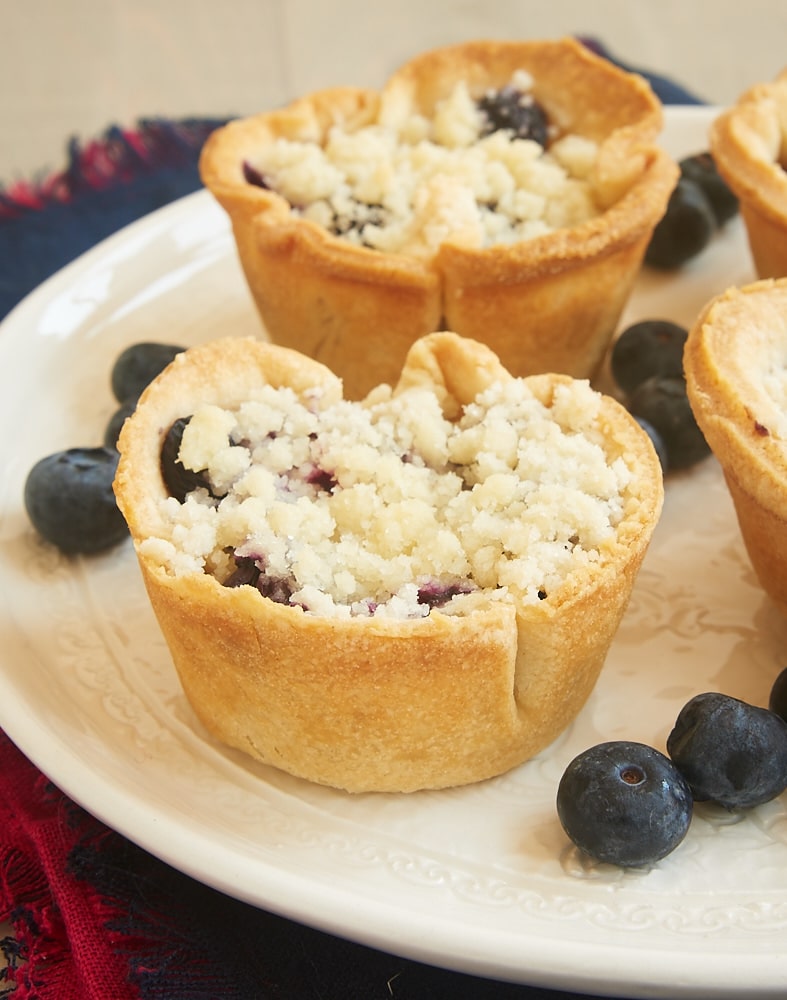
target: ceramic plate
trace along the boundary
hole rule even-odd
[[[146,598],[130,544],[102,557],[68,560],[35,538],[23,511],[21,487],[34,460],[59,448],[98,443],[113,407],[107,375],[121,348],[144,338],[192,344],[220,335],[261,333],[238,266],[226,218],[205,192],[175,202],[117,234],[52,278],[13,311],[0,328],[0,590],[3,597],[0,722],[19,747],[65,791],[104,821],[170,864],[235,897],[366,944],[457,970],[525,983],[629,997],[785,996],[787,978],[787,796],[740,817],[700,806],[684,843],[650,871],[628,871],[584,862],[568,844],[555,816],[554,799],[561,772],[576,753],[601,739],[635,739],[662,748],[677,712],[692,695],[715,689],[762,704],[778,671],[787,664],[787,625],[764,597],[750,569],[723,481],[713,458],[667,482],[665,509],[601,680],[577,722],[539,758],[495,780],[462,789],[414,794],[349,796],[293,779],[216,745],[201,729],[184,700]],[[736,220],[680,275],[643,273],[623,322],[656,315],[688,324],[711,295],[753,277],[743,230]],[[675,155],[703,150],[711,110],[668,109],[665,142]]]

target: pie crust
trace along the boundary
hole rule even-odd
[[[131,531],[147,591],[187,697],[203,727],[218,740],[293,775],[350,791],[403,791],[461,785],[498,775],[542,751],[575,718],[593,689],[622,616],[661,509],[663,490],[661,468],[649,439],[620,404],[603,396],[596,423],[608,461],[623,460],[632,474],[622,496],[622,517],[612,536],[600,546],[598,559],[575,570],[544,600],[520,606],[516,600],[500,600],[482,590],[464,615],[448,615],[434,609],[420,619],[324,618],[262,596],[253,586],[225,587],[210,573],[172,574],[144,543],[161,532],[161,503],[167,496],[159,462],[163,438],[173,421],[204,403],[235,407],[263,383],[300,390],[320,385],[326,402],[341,398],[341,381],[318,362],[285,348],[252,338],[228,338],[183,352],[148,388],[122,430],[115,493]],[[415,385],[433,388],[446,415],[456,416],[484,387],[511,377],[487,346],[451,333],[434,333],[414,343],[394,392],[403,393]],[[572,380],[563,374],[530,376],[534,392],[550,407],[557,387]]]
[[[663,214],[678,175],[677,166],[656,143],[664,111],[645,79],[621,70],[571,38],[554,41],[475,41],[434,50],[412,59],[392,75],[382,90],[336,88],[310,94],[282,109],[231,122],[211,135],[199,161],[203,182],[230,216],[240,262],[265,329],[273,341],[317,358],[342,378],[347,398],[362,398],[375,384],[395,382],[411,343],[426,333],[447,329],[488,344],[515,376],[552,370],[588,379],[597,372],[627,300],[654,227]],[[600,145],[591,183],[599,213],[586,222],[529,239],[476,249],[446,240],[428,257],[382,252],[355,245],[293,212],[283,196],[246,182],[242,166],[277,137],[322,144],[332,124],[351,130],[375,122],[382,113],[431,115],[437,102],[463,80],[476,98],[490,88],[501,88],[522,68],[534,79],[534,95],[561,132],[586,136]]]
[[[787,276],[787,117],[787,68],[772,82],[758,84],[746,91],[733,106],[721,113],[712,123],[709,134],[709,147],[720,173],[739,200],[757,275],[761,278]]]
[[[783,613],[787,614],[787,279],[766,279],[738,288],[731,288],[708,302],[689,333],[684,358],[688,394],[695,417],[723,470],[731,494],[747,551],[762,587]]]

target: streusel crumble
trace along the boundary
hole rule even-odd
[[[363,404],[340,400],[322,409],[319,391],[298,395],[289,388],[262,387],[235,410],[208,404],[196,410],[182,432],[178,462],[201,478],[182,503],[172,496],[160,502],[167,535],[142,542],[142,552],[158,557],[175,574],[207,571],[229,586],[251,582],[266,596],[322,616],[423,617],[436,607],[445,613],[461,614],[475,592],[495,590],[500,599],[531,603],[544,599],[573,569],[599,559],[598,546],[615,533],[630,472],[622,457],[608,464],[596,423],[601,397],[584,381],[558,386],[549,409],[537,399],[522,378],[490,385],[453,421],[446,419],[434,392],[418,387],[396,396],[385,386]]]
[[[584,222],[599,212],[589,179],[598,151],[596,142],[580,135],[558,135],[554,127],[545,124],[543,133],[530,129],[521,137],[506,118],[492,122],[482,102],[473,98],[465,81],[458,82],[446,99],[438,102],[431,117],[413,113],[403,116],[399,107],[382,104],[377,121],[351,131],[337,123],[330,128],[323,143],[277,138],[244,167],[249,181],[282,194],[294,212],[357,245],[392,253],[431,254],[447,239],[473,248],[526,239]],[[506,87],[487,95],[492,108],[504,100],[526,109],[535,107],[531,75],[520,70]]]

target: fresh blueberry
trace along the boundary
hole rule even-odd
[[[111,387],[117,401],[121,404],[138,398],[146,387],[184,348],[175,345],[152,342],[140,342],[127,347],[117,358],[111,370]]]
[[[686,328],[672,321],[659,319],[645,319],[628,326],[619,336],[613,346],[610,357],[611,372],[616,383],[624,393],[629,394],[648,378],[654,376],[683,378],[683,353],[688,334]]]
[[[739,201],[719,173],[714,159],[710,152],[706,151],[683,158],[679,163],[679,168],[683,177],[699,185],[707,197],[715,218],[717,226],[722,226],[739,213]]]
[[[487,135],[499,130],[509,130],[516,139],[532,139],[545,148],[548,141],[548,119],[542,106],[536,102],[532,95],[521,91],[511,86],[507,86],[497,90],[490,91],[479,100],[478,105],[485,119],[481,135]]]
[[[628,402],[628,408],[633,416],[650,424],[659,434],[663,442],[667,457],[667,464],[670,470],[688,468],[707,456],[711,452],[702,432],[697,424],[688,399],[685,382],[682,378],[675,378],[654,376],[645,380],[634,392]]]
[[[119,435],[125,420],[136,410],[137,400],[129,400],[119,406],[114,412],[106,425],[104,437],[104,446],[108,448],[116,448]]]
[[[192,417],[178,418],[169,429],[162,444],[161,457],[161,471],[164,482],[170,495],[182,503],[191,491],[200,488],[212,493],[210,482],[204,471],[193,471],[186,468],[178,459],[183,433]]]
[[[693,806],[691,791],[683,776],[666,756],[653,748],[637,742],[611,741],[591,747],[573,759],[562,776],[557,793],[557,813],[564,830],[576,846],[596,860],[626,867],[640,867],[657,862],[676,848],[688,832]]]
[[[680,177],[671,195],[664,215],[655,227],[645,254],[645,262],[653,267],[666,270],[677,269],[705,249],[717,229],[716,220],[708,198],[698,184],[684,177]]]
[[[720,693],[708,692],[694,697],[683,707],[667,740],[667,750],[671,759],[687,780],[696,801],[710,800],[730,809],[745,809],[769,801],[779,795],[787,786],[787,722],[771,711]]]
[[[769,709],[787,721],[787,667],[780,672],[772,686],[769,697]]]
[[[24,503],[32,524],[44,538],[67,554],[100,552],[118,544],[128,536],[127,525],[117,506],[113,490],[113,482],[119,458],[116,450],[105,448],[73,448],[50,455],[38,461],[29,472],[24,486]]]

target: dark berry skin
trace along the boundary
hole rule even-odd
[[[127,525],[117,506],[112,486],[119,458],[117,450],[105,448],[72,448],[48,456],[38,461],[29,472],[24,486],[24,503],[32,524],[43,537],[67,554],[92,554],[108,549],[122,542],[128,535]]]
[[[243,175],[247,183],[261,188],[266,190],[270,189],[269,185],[261,172],[248,161],[244,161],[242,165]]]
[[[579,754],[567,767],[558,786],[557,811],[563,829],[576,846],[595,860],[625,867],[641,867],[655,863],[674,850],[685,837],[691,821],[693,802],[689,786],[678,770],[666,756],[653,748],[637,742],[611,741],[594,746]]]
[[[277,603],[288,604],[293,593],[292,582],[286,578],[270,575],[260,568],[257,560],[247,557],[241,557],[235,556],[236,568],[224,582],[225,587],[234,588],[246,585],[256,587],[261,595]]]
[[[662,473],[665,475],[669,468],[669,461],[667,451],[663,439],[657,430],[646,420],[640,417],[635,417],[636,421],[649,437],[654,447],[662,469]]]
[[[106,426],[104,436],[104,446],[108,448],[116,448],[119,435],[125,420],[136,410],[137,400],[129,400],[118,407],[110,418]]]
[[[707,692],[694,697],[683,707],[668,738],[667,749],[670,757],[689,783],[696,801],[713,801],[730,810],[751,808],[775,798],[787,787],[787,723],[774,712],[719,693]]]
[[[548,121],[544,109],[533,99],[532,95],[523,93],[513,87],[504,87],[499,90],[487,92],[477,103],[486,120],[481,134],[487,135],[499,130],[510,130],[514,138],[535,140],[541,147],[546,147],[548,140]]]
[[[710,152],[704,152],[691,155],[679,161],[679,168],[683,177],[699,185],[706,196],[713,212],[718,227],[722,226],[739,213],[739,201],[719,173],[714,159]]]
[[[772,686],[769,697],[769,708],[787,722],[787,668],[784,668],[777,677]]]
[[[683,378],[683,353],[688,334],[686,328],[672,321],[657,319],[645,319],[628,326],[619,336],[613,346],[610,358],[611,372],[617,385],[624,393],[629,394],[648,378],[654,376]]]
[[[431,608],[440,608],[449,602],[453,597],[471,592],[472,586],[464,582],[453,584],[441,584],[438,580],[419,586],[418,595],[418,602]]]
[[[121,404],[138,398],[146,387],[184,348],[176,345],[147,342],[140,342],[127,347],[117,358],[112,368],[110,380],[113,393],[117,401]]]
[[[628,402],[628,408],[632,415],[650,424],[659,434],[663,442],[667,457],[667,463],[670,470],[685,469],[695,464],[710,454],[710,449],[695,419],[687,396],[685,382],[682,378],[664,378],[655,376],[645,380],[634,392]]]
[[[655,268],[667,270],[679,268],[706,248],[717,228],[715,217],[708,199],[700,186],[696,183],[680,176],[671,195],[664,215],[655,227],[644,257],[645,262]]]
[[[194,471],[186,469],[178,459],[183,433],[191,418],[190,416],[175,421],[169,429],[162,445],[161,456],[161,471],[164,482],[170,495],[183,503],[188,493],[198,488],[202,488],[212,493],[209,480],[202,471]]]

